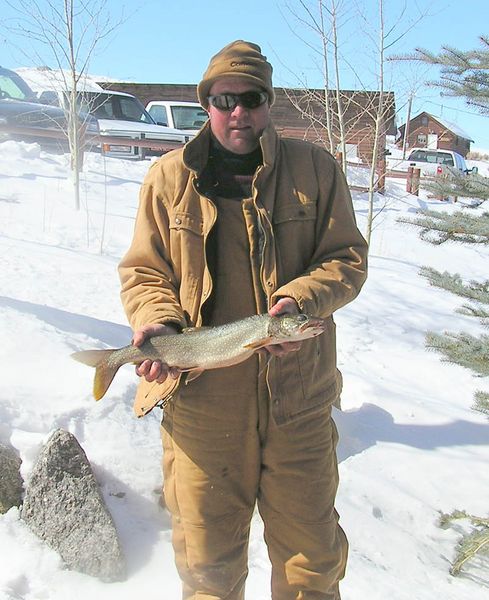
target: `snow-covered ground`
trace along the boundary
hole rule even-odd
[[[105,398],[97,404],[91,397],[92,370],[70,359],[70,353],[77,349],[125,345],[131,336],[120,302],[116,265],[130,242],[138,199],[138,189],[149,162],[131,163],[88,154],[83,175],[82,210],[74,210],[66,156],[43,155],[35,145],[0,143],[0,319],[3,334],[0,349],[0,442],[14,445],[22,459],[22,473],[26,481],[41,446],[55,428],[62,427],[74,433],[89,457],[120,534],[129,569],[127,581],[109,584],[63,568],[60,558],[31,533],[14,508],[0,518],[0,600],[178,600],[181,588],[173,562],[168,515],[158,505],[160,473],[159,409],[139,421],[133,416],[131,404],[137,379],[131,366],[121,369]],[[341,437],[338,450],[341,480],[337,507],[350,541],[350,561],[342,588],[343,600],[481,600],[488,597],[489,577],[487,562],[475,561],[467,565],[458,579],[448,574],[461,528],[440,529],[437,524],[439,513],[459,509],[486,516],[489,487],[489,423],[483,415],[470,409],[475,389],[489,390],[488,378],[476,378],[471,371],[441,361],[439,355],[424,350],[425,331],[480,331],[475,320],[454,312],[463,300],[431,286],[417,274],[421,265],[463,274],[466,279],[488,279],[489,248],[454,245],[430,246],[419,239],[416,228],[396,222],[399,216],[414,216],[418,208],[455,211],[462,207],[406,194],[403,180],[388,180],[386,197],[377,198],[368,283],[357,300],[336,314],[340,366],[344,376],[343,412],[334,411]],[[251,538],[247,600],[269,600],[269,566],[259,516],[255,516]],[[360,228],[365,232],[367,205],[365,194],[353,195]]]

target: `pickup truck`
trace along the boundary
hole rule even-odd
[[[403,161],[402,168],[407,168],[411,166],[420,168],[421,172],[421,176],[432,176],[442,174],[447,172],[451,169],[456,169],[466,174],[473,171],[467,167],[464,157],[455,151],[442,149],[416,148],[412,148],[409,156],[406,161]]]
[[[192,138],[197,134],[208,118],[208,114],[199,103],[194,102],[176,101],[150,101],[146,106],[147,111],[158,125],[171,127],[183,131]]]
[[[100,136],[111,138],[110,142],[101,144],[101,150],[105,156],[116,158],[137,159],[161,155],[163,151],[156,149],[133,146],[125,140],[115,144],[113,139],[120,137],[167,143],[171,147],[183,146],[191,137],[179,130],[165,126],[158,125],[148,113],[139,99],[131,94],[104,89],[87,77],[79,80],[77,94],[77,103],[80,114],[87,114],[98,121]],[[28,81],[36,94],[39,102],[66,109],[69,101],[64,81],[59,71],[50,69],[45,70],[35,69],[16,69]]]

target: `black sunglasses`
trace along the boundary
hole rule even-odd
[[[209,103],[214,107],[222,111],[232,111],[239,105],[246,109],[254,109],[264,104],[268,99],[268,94],[261,91],[250,91],[240,94],[235,94],[227,93],[208,96]]]

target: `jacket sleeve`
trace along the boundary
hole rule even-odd
[[[367,244],[357,227],[350,193],[345,177],[336,160],[324,151],[317,149],[313,161],[318,187],[317,212],[315,236],[315,250],[308,267],[302,274],[279,288],[272,297],[273,304],[278,298],[287,296],[295,299],[303,313],[326,317],[351,301],[358,295],[367,275]]]
[[[170,235],[168,214],[163,199],[164,177],[157,161],[152,165],[141,187],[139,204],[132,243],[119,265],[119,274],[121,282],[121,300],[132,328],[136,330],[144,325],[172,323],[182,327],[186,326],[185,316],[179,301],[178,283],[172,265],[169,252]]]

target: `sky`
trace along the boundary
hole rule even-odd
[[[131,240],[141,183],[150,162],[104,159],[99,155],[86,153],[81,180],[81,211],[74,210],[68,155],[45,155],[36,144],[0,143],[0,332],[0,443],[14,448],[22,460],[21,473],[26,485],[43,444],[58,427],[72,432],[86,453],[115,524],[127,564],[126,580],[110,584],[64,567],[61,558],[30,531],[14,506],[0,518],[0,600],[180,600],[181,588],[172,557],[170,519],[158,502],[161,479],[160,409],[138,420],[131,409],[137,381],[132,364],[121,367],[104,398],[96,403],[92,396],[93,369],[72,360],[70,354],[76,350],[124,346],[132,337],[120,301],[117,265]],[[486,517],[489,488],[489,423],[486,416],[471,409],[475,390],[489,391],[489,378],[476,377],[470,370],[442,361],[439,354],[425,350],[425,331],[465,331],[479,336],[483,330],[475,318],[455,312],[465,300],[433,286],[418,274],[421,266],[461,273],[464,279],[486,280],[489,247],[458,244],[431,245],[419,239],[417,228],[397,222],[399,217],[413,217],[418,208],[452,212],[461,210],[465,203],[438,202],[421,191],[419,197],[406,193],[404,180],[387,178],[386,195],[376,197],[368,279],[357,300],[335,313],[339,367],[343,374],[342,411],[333,411],[341,439],[338,448],[340,483],[336,506],[351,546],[346,577],[341,587],[343,600],[486,600],[489,583],[487,563],[481,559],[467,562],[460,577],[453,578],[448,571],[463,532],[472,531],[467,520],[443,530],[438,524],[440,515],[457,509]],[[252,523],[246,600],[270,600],[270,570],[260,517],[256,512]],[[359,228],[366,233],[367,194],[352,193]],[[348,172],[352,183],[366,182],[367,170],[352,166]],[[481,173],[488,175],[489,163],[479,163]],[[472,215],[485,208],[471,208]]]
[[[306,15],[298,0],[216,0],[176,2],[165,0],[137,0],[123,4],[118,0],[106,0],[107,15],[114,30],[93,52],[89,67],[89,73],[113,79],[149,83],[198,83],[212,55],[234,39],[243,39],[257,43],[274,66],[274,85],[285,87],[323,87],[317,56],[318,38],[304,22]],[[489,19],[489,3],[485,0],[470,0],[464,3],[459,0],[392,0],[385,3],[385,30],[389,31],[387,56],[412,52],[418,46],[437,52],[444,45],[453,45],[463,50],[476,49]],[[489,119],[480,116],[461,100],[440,96],[439,90],[422,86],[423,81],[436,79],[437,69],[405,62],[386,64],[386,88],[395,91],[399,125],[406,121],[408,95],[413,94],[413,115],[426,111],[458,125],[474,140],[473,147],[489,149]],[[339,0],[338,39],[342,69],[340,85],[343,89],[377,89],[375,41],[377,34],[377,0]],[[12,9],[6,0],[0,0],[1,51],[3,66],[14,68],[35,66],[41,61],[55,68],[49,51],[25,39],[20,40],[12,34]],[[305,0],[306,5],[314,10],[317,0]],[[100,6],[101,0],[93,0],[92,5]],[[39,0],[42,7],[48,0]],[[50,0],[59,5],[62,0]]]

